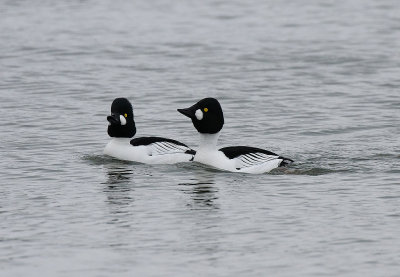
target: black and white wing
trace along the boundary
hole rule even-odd
[[[186,154],[192,155],[194,156],[196,152],[190,148],[186,145],[178,141],[171,139],[159,137],[141,137],[130,140],[130,144],[133,146],[147,146],[149,156],[161,155],[181,153]]]
[[[241,146],[235,146],[222,148],[219,151],[223,152],[227,158],[235,161],[235,166],[238,171],[242,169],[260,165],[271,162],[279,162],[280,160],[279,166],[284,166],[289,164],[293,162],[293,160],[280,156],[272,152],[262,149],[253,147]]]

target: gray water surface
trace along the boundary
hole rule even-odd
[[[400,276],[400,147],[400,2],[396,0],[304,1],[105,1],[0,1],[0,153],[0,276]],[[101,155],[108,140],[106,117],[113,99],[122,95],[133,102],[138,136],[156,135],[177,139],[195,148],[199,138],[190,121],[176,111],[209,96],[218,98],[224,110],[225,122],[219,146],[242,145],[261,147],[296,160],[294,166],[260,175],[246,175],[221,172],[196,164],[161,165],[152,166],[115,160]]]

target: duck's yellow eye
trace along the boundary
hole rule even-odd
[[[208,108],[204,108],[204,112],[208,112]]]
[[[126,114],[125,112],[124,117],[127,118],[127,113]]]

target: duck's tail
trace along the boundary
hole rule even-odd
[[[285,167],[293,163],[294,161],[291,159],[283,157],[278,157],[282,159],[282,161],[279,166],[280,167]]]

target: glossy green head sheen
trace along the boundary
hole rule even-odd
[[[197,131],[204,134],[214,134],[219,132],[222,128],[224,124],[224,118],[222,109],[220,103],[214,98],[204,98],[192,106],[188,108],[184,109],[178,109],[179,112],[188,117],[192,119],[192,122]]]

